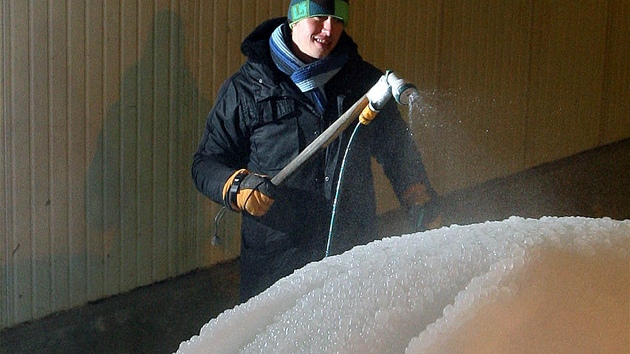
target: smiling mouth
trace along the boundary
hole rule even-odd
[[[314,39],[317,43],[324,44],[329,44],[330,42],[330,40],[329,39],[321,38],[314,38]]]

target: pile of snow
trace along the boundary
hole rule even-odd
[[[543,352],[576,351],[621,352],[628,349],[630,336],[630,220],[592,219],[578,217],[530,219],[514,217],[504,221],[452,227],[377,241],[342,254],[310,264],[278,282],[266,291],[246,303],[225,312],[202,327],[200,334],[180,344],[179,353],[304,353],[362,353]]]

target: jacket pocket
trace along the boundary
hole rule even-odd
[[[292,159],[298,155],[300,146],[299,141],[299,132],[298,119],[299,113],[295,107],[295,103],[291,100],[270,100],[257,103],[257,118],[251,133],[251,152],[250,161],[257,170],[262,173],[273,175],[286,166]]]
[[[243,248],[250,252],[262,255],[265,254],[270,254],[282,250],[286,250],[295,247],[291,239],[290,234],[278,230],[257,220],[257,219],[248,215],[243,217],[241,229],[242,231],[242,236]]]

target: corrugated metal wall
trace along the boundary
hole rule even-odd
[[[217,208],[204,200],[191,184],[190,164],[215,92],[229,73],[237,68],[240,60],[238,44],[246,29],[241,30],[241,8],[232,2],[143,0],[137,1],[73,0],[61,1],[2,1],[3,103],[2,138],[2,233],[0,273],[2,287],[1,322],[3,327],[161,280],[238,255],[239,243],[236,237],[228,238],[223,247],[211,248],[212,216]],[[223,231],[236,229],[237,218],[228,216],[222,223]],[[268,17],[270,4],[261,10]]]
[[[219,86],[242,62],[238,44],[259,21],[284,14],[288,1],[167,0],[2,0],[0,22],[2,55],[0,100],[3,118],[0,124],[0,208],[0,329],[234,257],[238,254],[237,218],[232,215],[220,226],[227,242],[219,248],[211,247],[212,217],[218,208],[195,192],[189,176],[190,159]],[[380,67],[394,69],[420,87],[422,103],[408,116],[435,185],[442,194],[630,136],[630,0],[581,0],[570,2],[529,0],[353,1],[350,29],[364,56]],[[396,204],[384,191],[381,210]]]
[[[367,0],[360,6],[362,21],[375,20],[373,25],[362,24],[352,28],[366,56],[383,68],[395,68],[421,88],[423,107],[409,116],[416,139],[424,151],[426,164],[435,186],[442,194],[467,187],[593,148],[630,137],[630,0],[582,0],[574,1],[516,0],[512,1],[490,0],[408,1],[383,2]],[[398,207],[389,190],[382,190],[383,202],[380,211]],[[387,15],[375,19],[373,13]]]

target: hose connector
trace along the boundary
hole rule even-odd
[[[358,117],[360,123],[364,125],[368,125],[378,114],[380,112],[373,109],[371,104],[369,104],[365,106],[365,107]]]

